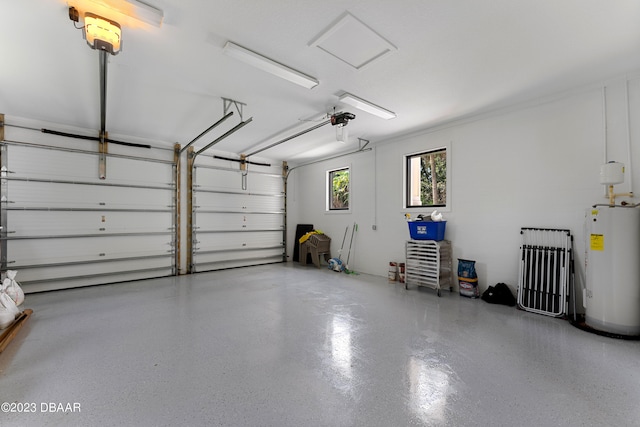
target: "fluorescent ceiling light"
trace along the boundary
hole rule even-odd
[[[313,88],[319,84],[318,80],[270,59],[250,50],[229,41],[224,47],[223,52],[230,56],[269,73],[309,89]]]
[[[121,44],[121,29],[119,24],[115,22],[87,12],[84,19],[84,34],[87,42],[92,49],[103,50],[114,55],[120,52]]]
[[[392,119],[396,117],[395,113],[378,106],[355,96],[348,93],[346,93],[340,96],[339,100],[344,103],[379,117],[387,120]]]

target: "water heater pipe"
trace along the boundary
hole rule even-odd
[[[625,90],[626,112],[627,138],[627,148],[628,162],[627,167],[629,179],[628,180],[628,188],[631,195],[630,197],[633,197],[633,181],[632,166],[633,162],[631,148],[630,112],[629,89],[629,84],[628,79],[625,79]]]
[[[607,125],[607,94],[606,85],[603,85],[602,90],[602,106],[603,119],[602,117],[603,125],[603,164],[608,164],[608,148]],[[604,191],[604,196],[607,197],[607,190],[605,186]]]
[[[614,193],[614,186],[609,184],[608,188],[609,206],[613,207],[614,205],[615,207],[615,198],[618,197],[633,197],[633,193],[632,192],[624,193]]]

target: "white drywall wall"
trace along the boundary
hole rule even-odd
[[[578,287],[584,283],[584,214],[592,204],[607,202],[599,178],[600,165],[604,162],[605,133],[604,118],[606,113],[606,135],[608,158],[633,166],[638,165],[640,129],[640,120],[634,117],[640,110],[640,80],[622,78],[570,93],[437,129],[374,145],[374,150],[293,170],[289,179],[288,219],[289,229],[288,247],[291,254],[296,223],[311,223],[332,237],[332,255],[337,256],[346,225],[359,224],[349,266],[357,271],[382,276],[387,276],[389,261],[404,261],[404,242],[409,238],[404,212],[429,214],[430,210],[403,210],[403,155],[449,145],[448,166],[451,170],[451,209],[444,212],[447,223],[446,239],[453,241],[454,270],[457,266],[456,257],[476,260],[481,290],[502,281],[516,288],[521,227],[568,228],[574,236]],[[351,214],[325,213],[325,170],[346,165],[351,167]],[[627,133],[627,98],[630,106],[630,128],[632,163],[628,160]],[[640,168],[633,176],[633,188],[638,189]],[[628,182],[616,187],[616,192],[628,191]]]

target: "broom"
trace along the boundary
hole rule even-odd
[[[349,261],[355,232],[358,228],[357,223],[354,222],[354,223],[351,236],[349,249],[346,264],[344,271],[348,274],[352,274],[357,275],[358,273],[349,269]]]

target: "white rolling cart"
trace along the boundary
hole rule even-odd
[[[437,296],[441,295],[440,290],[448,285],[450,291],[453,291],[453,274],[451,242],[447,240],[412,240],[406,241],[405,289],[408,289],[408,285],[413,285],[429,287],[437,290]]]

